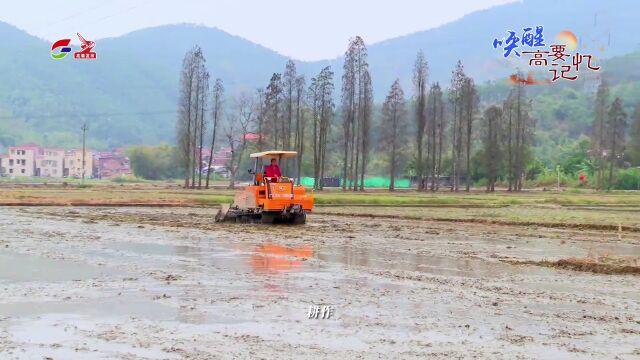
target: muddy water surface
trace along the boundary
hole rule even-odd
[[[534,259],[584,255],[596,251],[628,255],[639,254],[640,245],[636,238],[619,240],[610,234],[549,231],[475,225],[442,224],[422,221],[356,219],[333,216],[309,216],[309,224],[304,227],[213,224],[210,209],[6,208],[0,210],[0,358],[110,358],[143,359],[189,358],[194,359],[253,357],[280,358],[354,357],[447,358],[459,356],[494,358],[637,358],[640,354],[640,286],[636,275],[601,275],[503,263],[502,258]],[[335,311],[329,319],[309,319],[308,314],[311,305],[332,306]]]

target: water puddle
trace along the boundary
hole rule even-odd
[[[142,345],[138,342],[109,341],[110,330],[117,324],[110,320],[105,324],[96,324],[95,320],[78,315],[62,314],[49,314],[32,318],[27,318],[26,321],[14,322],[9,321],[5,324],[10,334],[10,338],[15,344],[20,344],[19,351],[13,353],[13,358],[38,359],[94,359],[117,358],[170,359],[179,358],[164,352],[160,345]],[[60,326],[60,324],[71,324],[74,326]]]
[[[67,314],[84,315],[92,317],[133,317],[142,318],[159,321],[176,319],[178,314],[175,308],[158,303],[133,294],[129,295],[125,295],[95,299],[72,301],[21,302],[0,304],[0,316],[16,317],[33,316],[48,314]]]
[[[491,262],[479,258],[439,256],[401,253],[382,249],[360,249],[348,246],[338,246],[329,248],[321,248],[316,251],[315,257],[324,261],[344,264],[348,266],[359,266],[382,270],[392,270],[415,271],[436,275],[476,277],[499,277],[505,274],[512,274],[521,271],[518,267],[498,262]],[[526,269],[527,275],[538,271],[544,272],[544,269]]]
[[[151,243],[118,242],[120,243],[113,243],[109,245],[109,249],[122,252],[127,252],[139,255],[148,255],[171,256],[191,256],[202,253],[206,250],[200,247],[181,245],[175,245]]]
[[[4,281],[13,282],[31,282],[35,281],[58,282],[91,279],[103,275],[107,273],[106,269],[102,269],[90,265],[61,260],[54,260],[32,255],[19,254],[5,251],[0,251],[0,282]]]

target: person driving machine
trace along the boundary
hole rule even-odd
[[[265,167],[265,177],[269,178],[271,182],[272,181],[278,181],[278,179],[282,176],[281,171],[278,164],[276,159],[272,158],[269,165]]]

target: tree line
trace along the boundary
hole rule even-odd
[[[296,150],[296,161],[285,163],[283,171],[299,182],[302,176],[313,176],[315,189],[323,189],[326,176],[340,176],[343,191],[362,191],[372,158],[377,168],[384,166],[390,179],[389,189],[394,190],[396,177],[414,175],[419,191],[460,190],[470,191],[474,177],[480,176],[486,180],[486,191],[495,191],[496,183],[504,184],[509,191],[521,191],[531,162],[536,122],[532,115],[532,104],[522,83],[514,83],[506,98],[499,102],[481,104],[475,80],[466,73],[461,60],[454,66],[448,87],[429,82],[429,64],[424,53],[418,50],[413,70],[413,92],[407,97],[398,78],[392,83],[381,107],[374,104],[372,81],[367,58],[367,48],[363,39],[358,36],[349,41],[344,57],[340,94],[335,94],[334,74],[330,66],[325,67],[314,77],[308,80],[298,72],[294,61],[288,61],[282,72],[273,73],[266,86],[251,92],[240,92],[226,102],[222,80],[216,79],[213,89],[209,89],[209,75],[201,48],[196,46],[185,54],[180,81],[180,97],[176,133],[180,162],[184,175],[184,186],[194,188],[208,187],[213,150],[217,143],[217,128],[222,126],[223,146],[230,150],[231,157],[227,165],[230,187],[234,186],[247,151],[280,150]],[[600,178],[607,164],[609,185],[623,150],[626,117],[619,98],[608,104],[607,84],[603,81],[596,96],[591,153]],[[203,163],[203,151],[209,149],[208,163]]]
[[[592,159],[593,168],[595,176],[595,183],[596,189],[601,189],[605,187],[605,173],[608,169],[608,177],[606,183],[607,190],[611,188],[613,183],[614,168],[622,165],[625,148],[625,131],[627,124],[627,115],[623,109],[622,101],[618,96],[609,104],[609,89],[606,81],[602,81],[599,86],[596,94],[594,110],[594,117],[592,125],[592,131],[590,155]],[[640,124],[640,117],[637,111],[636,116],[639,119],[636,124]],[[637,140],[631,147],[639,147]]]

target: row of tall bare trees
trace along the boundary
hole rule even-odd
[[[416,126],[416,173],[418,180],[418,190],[424,190],[429,189],[435,192],[439,187],[439,179],[441,174],[442,160],[447,124],[445,118],[445,109],[442,92],[439,83],[434,83],[427,94],[428,72],[428,64],[421,50],[417,56],[413,72],[415,118]],[[472,145],[473,125],[478,108],[479,100],[475,84],[472,79],[465,74],[462,64],[459,60],[454,69],[448,95],[451,124],[450,130],[451,134],[451,191],[459,191],[461,175],[466,177],[466,190],[469,191],[471,178],[470,173],[470,162],[472,151]],[[426,134],[426,147],[423,145]]]
[[[484,170],[487,181],[486,191],[495,191],[495,185],[501,173],[505,173],[509,191],[518,191],[522,190],[525,168],[531,157],[529,148],[533,141],[533,135],[535,124],[533,118],[529,115],[530,103],[526,97],[524,84],[516,84],[502,106],[495,104],[486,108],[483,113],[481,128],[482,147],[481,166]]]
[[[531,157],[530,146],[533,141],[535,125],[535,121],[530,115],[531,107],[531,103],[527,98],[524,84],[518,82],[514,87],[505,101],[503,105],[503,111],[506,123],[505,125],[506,145],[505,151],[507,156],[507,178],[509,191],[522,191],[523,180],[526,165]]]
[[[428,90],[428,64],[421,49],[417,55],[414,67],[413,78],[414,92],[414,105],[416,128],[416,175],[418,179],[418,191],[427,189],[429,178],[431,182],[431,190],[435,191],[439,186],[438,180],[442,163],[442,156],[444,136],[446,125],[444,115],[444,104],[442,98],[442,91],[438,82],[434,83]]]
[[[244,92],[235,96],[228,111],[223,117],[224,87],[221,80],[217,79],[211,92],[209,88],[209,76],[202,50],[196,46],[185,55],[182,71],[177,135],[182,164],[185,170],[185,187],[202,187],[203,167],[208,167],[204,186],[208,187],[218,127],[223,123],[223,136],[232,155],[227,167],[230,174],[230,187],[234,186],[243,157],[250,145],[260,152],[267,149],[294,150],[298,153],[296,163],[287,163],[284,170],[300,181],[305,148],[312,149],[314,188],[322,190],[335,111],[334,74],[330,67],[323,68],[307,87],[305,77],[298,74],[294,61],[288,61],[283,73],[273,73],[266,87],[251,93]],[[522,180],[529,154],[528,147],[532,144],[534,121],[529,115],[530,106],[522,85],[516,85],[501,106],[495,105],[485,109],[480,134],[474,127],[479,111],[479,97],[473,79],[465,74],[463,65],[459,60],[452,73],[451,84],[446,91],[447,101],[439,83],[429,84],[429,65],[421,50],[414,64],[412,112],[415,123],[415,166],[419,190],[438,191],[444,167],[450,168],[451,191],[459,191],[463,180],[467,192],[470,188],[474,139],[480,139],[487,163],[485,167],[489,184],[487,190],[492,191],[502,169],[506,170],[510,190],[522,190]],[[372,84],[368,66],[366,45],[360,36],[350,40],[344,59],[340,105],[343,134],[337,144],[342,145],[342,186],[344,191],[363,190],[371,146],[371,127],[374,110]],[[382,107],[382,121],[379,141],[388,158],[391,190],[395,187],[395,179],[399,174],[400,155],[407,149],[408,107],[400,81],[396,80],[392,85]],[[209,164],[203,164],[203,150],[204,146],[209,146]],[[258,140],[254,145],[248,143],[249,135]]]
[[[289,60],[283,76],[279,73],[273,74],[265,91],[261,92],[264,97],[264,107],[259,116],[257,132],[261,135],[258,148],[262,150],[266,143],[277,149],[294,150],[298,153],[295,172],[296,178],[300,179],[305,147],[306,114],[311,116],[313,131],[313,159],[314,187],[320,190],[323,186],[321,180],[324,176],[327,158],[327,146],[335,108],[334,97],[333,73],[330,67],[323,68],[318,75],[312,79],[309,88],[305,90],[305,77],[297,75],[295,63]],[[373,112],[373,95],[371,79],[368,69],[366,45],[361,37],[351,39],[345,55],[344,72],[342,80],[343,147],[344,151],[343,163],[343,189],[355,190],[364,188],[364,178],[370,149],[370,131]]]
[[[390,177],[389,190],[394,192],[395,188],[395,179],[398,174],[398,153],[405,137],[406,125],[406,113],[404,93],[397,78],[392,85],[383,105],[383,136],[382,141],[388,151],[389,165],[389,173]]]
[[[260,137],[258,149],[262,151],[267,144],[278,150],[297,150],[297,157],[295,163],[295,176],[299,182],[302,160],[304,153],[305,115],[307,105],[305,100],[306,92],[306,81],[304,76],[298,75],[295,63],[290,60],[286,64],[284,74],[278,73],[273,74],[265,90],[258,90],[259,97],[264,96],[264,105],[261,111],[257,132]],[[289,173],[294,170],[291,163],[286,163],[285,172]]]
[[[622,99],[616,97],[609,105],[609,89],[606,81],[602,81],[597,90],[594,109],[594,118],[592,127],[591,150],[594,166],[596,189],[601,189],[605,186],[604,175],[608,162],[608,176],[607,187],[611,188],[613,181],[614,168],[618,166],[622,161],[625,148],[625,130],[627,123],[627,115],[623,109]]]
[[[466,181],[466,191],[469,191],[471,179],[470,168],[470,158],[472,151],[471,145],[473,130],[473,123],[476,116],[479,101],[476,88],[473,79],[466,75],[461,61],[458,61],[452,76],[451,84],[449,90],[449,101],[451,105],[452,113],[452,121],[451,125],[452,139],[452,150],[451,154],[452,162],[452,176],[451,191],[459,191],[461,175],[464,174]]]
[[[343,190],[363,190],[370,143],[370,131],[373,112],[373,94],[371,78],[368,67],[367,50],[364,41],[359,35],[350,40],[345,56],[343,68],[341,102],[343,122],[343,176],[342,186]]]
[[[220,79],[216,80],[213,90],[213,96],[211,103],[213,115],[210,122],[207,117],[210,101],[211,91],[209,81],[210,75],[206,68],[206,61],[200,47],[196,46],[188,51],[184,58],[180,80],[180,95],[178,107],[178,117],[176,125],[177,140],[179,152],[179,157],[185,173],[184,186],[192,188],[203,188],[203,167],[211,168],[217,128],[220,117],[224,89]],[[210,146],[211,151],[208,162],[204,165],[203,152],[204,146]],[[205,187],[209,188],[210,171],[206,171]]]
[[[442,90],[438,82],[433,83],[427,92],[428,76],[428,64],[421,50],[417,55],[413,74],[414,96],[413,100],[416,135],[416,144],[415,166],[419,190],[438,191],[442,172],[443,152],[449,142],[450,152],[450,177],[451,191],[459,191],[464,178],[465,191],[470,191],[472,175],[471,158],[473,154],[474,139],[480,137],[483,143],[484,169],[487,174],[488,182],[487,191],[494,191],[498,177],[504,167],[506,172],[509,191],[521,191],[526,165],[529,159],[529,148],[533,142],[533,132],[535,123],[529,114],[531,109],[525,93],[524,84],[516,84],[502,106],[493,105],[485,110],[480,134],[473,128],[479,113],[479,98],[477,89],[473,79],[465,74],[463,65],[460,61],[456,64],[448,91],[448,107],[445,107]],[[501,164],[504,157],[506,164]]]
[[[323,185],[322,180],[325,174],[327,150],[328,138],[334,111],[333,93],[334,89],[333,80],[333,73],[330,67],[324,67],[318,75],[318,76],[311,79],[311,84],[309,88],[309,101],[311,108],[311,115],[313,127],[313,161],[314,189],[322,189]]]
[[[181,83],[178,121],[177,126],[178,140],[180,151],[180,156],[185,172],[185,187],[195,187],[196,181],[196,172],[200,167],[198,163],[201,159],[202,155],[195,152],[199,145],[203,144],[206,127],[204,117],[209,87],[208,82],[209,74],[206,69],[205,60],[201,49],[197,46],[188,52],[184,59],[181,77]],[[202,178],[198,170],[198,184],[201,185]]]
[[[294,170],[290,162],[285,165],[285,173],[290,173],[295,170],[295,177],[300,183],[303,159],[305,155],[307,132],[307,120],[306,116],[310,116],[312,129],[313,169],[315,179],[314,188],[321,189],[323,184],[318,180],[323,177],[326,165],[327,146],[329,133],[334,111],[333,95],[333,73],[330,67],[323,68],[317,76],[311,79],[310,87],[306,89],[306,80],[304,76],[298,75],[294,61],[287,61],[284,76],[278,73],[273,74],[265,91],[260,93],[264,93],[264,121],[259,121],[257,131],[260,136],[258,150],[264,150],[266,145],[279,150],[293,150],[297,152]]]
[[[447,126],[444,109],[443,93],[439,84],[436,82],[430,87],[429,94],[427,98],[426,112],[428,116],[426,121],[427,139],[427,148],[428,152],[426,157],[427,171],[426,177],[431,179],[430,191],[435,191],[439,189],[439,179],[442,173],[442,156],[445,143],[445,133]],[[420,183],[425,185],[420,189],[425,190],[426,184],[424,178],[420,178]]]

